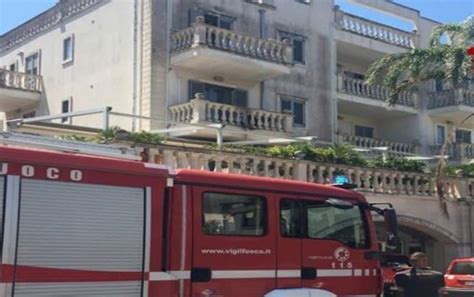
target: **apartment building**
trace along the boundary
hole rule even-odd
[[[388,149],[389,153],[399,156],[437,154],[440,145],[464,116],[474,112],[474,92],[466,88],[454,90],[433,82],[414,91],[401,94],[399,104],[389,108],[385,103],[388,91],[382,85],[368,86],[362,81],[369,64],[384,55],[428,46],[429,34],[437,22],[422,17],[418,11],[386,0],[351,0],[355,4],[403,19],[414,27],[407,31],[348,13],[336,6],[334,0],[60,0],[55,6],[0,37],[0,111],[6,119],[51,115],[112,106],[114,111],[139,116],[139,120],[113,116],[110,123],[129,130],[155,131],[160,128],[183,124],[224,124],[224,140],[257,140],[280,137],[315,136],[323,143],[346,142],[359,147],[369,153]],[[445,230],[444,223],[430,224],[429,219],[438,217],[435,207],[426,212],[426,200],[436,206],[436,199],[403,197],[374,193],[371,202],[385,202],[393,199],[401,213],[401,231],[404,252],[427,251],[436,262],[435,267],[442,268],[446,261],[454,256],[467,254],[469,243]],[[456,144],[451,147],[450,155],[458,161],[467,162],[472,159],[472,124],[468,123],[456,131]],[[71,118],[59,118],[54,123],[100,128],[103,123],[100,115]],[[198,139],[211,139],[215,137],[214,131],[205,128],[179,132],[176,136]],[[462,225],[450,220],[449,225],[458,234],[467,234]],[[456,217],[465,218],[460,209]]]
[[[317,136],[322,143],[347,142],[370,151],[381,147],[396,155],[436,154],[441,143],[452,131],[461,118],[474,110],[474,94],[472,90],[446,88],[434,82],[415,91],[401,94],[399,104],[390,108],[384,103],[388,93],[384,86],[366,86],[363,81],[364,74],[371,62],[384,55],[427,46],[430,32],[437,22],[423,17],[415,10],[386,0],[351,0],[356,4],[403,19],[414,26],[409,32],[344,12],[331,0],[98,0],[60,0],[55,6],[0,37],[0,83],[0,109],[7,119],[54,114],[110,106],[116,111],[155,119],[112,118],[112,124],[133,130],[154,130],[177,123],[225,124],[224,135],[225,140],[259,139],[273,137]],[[472,125],[467,124],[456,131],[456,144],[451,149],[451,157],[466,161],[472,157]],[[57,122],[100,127],[99,115],[81,118],[61,119]],[[213,130],[200,129],[174,135],[192,138],[215,138]]]

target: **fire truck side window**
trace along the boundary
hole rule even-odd
[[[267,219],[266,210],[266,201],[263,197],[223,193],[203,193],[203,211],[202,215],[203,225],[203,233],[209,235],[224,235],[257,236],[263,236],[265,233]]]
[[[350,247],[355,248],[367,248],[369,245],[369,239],[366,224],[363,213],[358,206],[348,209],[344,209],[338,208],[318,202],[312,201],[306,201],[307,229],[307,237],[315,239],[327,239],[340,241]]]
[[[301,225],[300,221],[301,215],[301,205],[300,201],[287,199],[283,199],[280,203],[280,232],[282,236],[287,237],[300,237],[301,233]]]

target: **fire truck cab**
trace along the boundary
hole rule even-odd
[[[159,165],[100,156],[0,145],[0,198],[1,245],[0,296],[9,297],[119,296],[136,297],[194,297],[359,296],[379,296],[383,287],[379,262],[369,255],[377,252],[377,241],[368,203],[360,193],[333,187],[295,181],[188,170],[175,172]]]

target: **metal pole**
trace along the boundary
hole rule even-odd
[[[217,145],[218,149],[221,150],[223,145],[223,128],[220,128],[216,129],[216,136],[217,138],[216,137]]]
[[[31,118],[23,119],[24,118],[15,119],[7,121],[7,123],[12,123],[23,124],[37,122],[54,120],[55,119],[67,118],[86,115],[99,114],[104,112],[104,108],[95,108],[97,109],[93,109],[82,111],[73,112],[58,114],[60,115],[48,116],[43,116]]]
[[[113,108],[108,106],[103,109],[103,127],[102,125],[103,130],[108,130],[109,128],[110,113],[112,109]]]

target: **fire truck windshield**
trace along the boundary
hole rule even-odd
[[[307,223],[307,237],[315,239],[326,239],[339,241],[352,248],[367,248],[369,245],[369,239],[367,226],[363,211],[359,206],[355,205],[351,208],[343,208],[320,203],[307,201],[305,209],[306,209]]]

